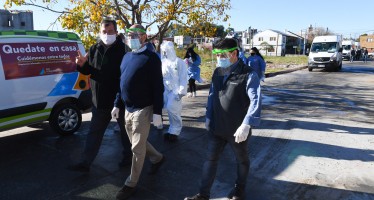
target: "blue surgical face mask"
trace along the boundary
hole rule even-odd
[[[227,67],[231,66],[231,63],[229,58],[222,58],[218,57],[217,60],[217,67],[227,68]]]
[[[128,39],[128,44],[130,48],[134,51],[136,51],[141,48],[141,44],[139,40],[140,39]]]

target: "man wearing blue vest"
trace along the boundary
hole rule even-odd
[[[207,158],[203,166],[202,179],[200,185],[199,193],[194,196],[185,198],[185,200],[208,200],[210,196],[210,190],[215,178],[216,174],[219,157],[227,143],[231,146],[236,157],[237,163],[237,175],[234,187],[228,195],[228,199],[244,199],[244,192],[249,170],[248,138],[251,134],[252,127],[260,125],[261,99],[261,93],[260,82],[257,74],[238,57],[239,53],[239,48],[236,40],[232,38],[226,38],[215,43],[213,53],[216,54],[217,62],[217,67],[214,72],[208,98],[206,117],[206,128],[209,134]]]

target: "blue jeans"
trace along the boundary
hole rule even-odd
[[[368,55],[364,55],[363,58],[363,60],[366,64],[367,60]]]
[[[235,182],[238,186],[244,190],[249,172],[249,168],[250,164],[248,150],[248,140],[251,134],[251,129],[247,140],[240,143],[235,143],[235,137],[231,136],[227,138],[219,137],[210,132],[209,133],[207,159],[204,163],[203,168],[202,178],[199,193],[204,196],[210,197],[210,190],[214,181],[216,174],[218,163],[219,157],[223,151],[227,143],[230,145],[236,157],[237,167],[237,173],[236,182]]]
[[[92,109],[92,115],[91,122],[89,130],[86,141],[85,147],[82,158],[82,162],[88,166],[90,166],[97,155],[100,148],[105,131],[112,117],[111,114],[111,109],[98,109],[93,106]],[[116,120],[119,125],[121,134],[121,139],[123,147],[123,159],[132,159],[131,145],[129,140],[125,129],[124,114],[125,111],[121,109],[119,113],[119,118]]]

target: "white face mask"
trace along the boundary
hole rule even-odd
[[[141,44],[139,39],[128,39],[127,42],[128,40],[128,44],[130,48],[134,51],[135,51],[141,48]]]
[[[116,34],[111,35],[105,34],[100,34],[100,38],[105,45],[109,45],[113,44],[116,40]]]
[[[227,68],[227,67],[231,66],[231,63],[229,58],[217,58],[217,67]]]

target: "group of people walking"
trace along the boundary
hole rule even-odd
[[[352,48],[350,52],[350,62],[357,61],[361,60],[361,57],[365,64],[367,62],[368,56],[368,50],[366,48],[360,49],[356,49]]]
[[[151,122],[156,127],[162,127],[162,108],[167,109],[170,125],[168,130],[164,137],[167,141],[175,142],[180,134],[182,127],[182,120],[181,116],[182,106],[181,100],[183,96],[196,97],[196,81],[201,81],[200,74],[201,57],[191,48],[187,49],[184,59],[177,58],[173,42],[162,42],[159,54],[148,44],[146,31],[142,25],[135,24],[126,30],[127,36],[125,42],[132,51],[126,52],[126,46],[118,34],[117,25],[114,20],[103,20],[100,29],[100,40],[90,48],[86,55],[79,53],[76,59],[77,70],[83,74],[90,75],[93,107],[92,112],[92,118],[83,153],[79,163],[69,166],[69,170],[84,172],[89,172],[90,166],[97,155],[106,129],[111,119],[116,118],[120,128],[123,151],[123,158],[119,165],[123,166],[131,164],[131,171],[123,186],[117,193],[116,199],[127,199],[135,193],[146,155],[152,163],[147,173],[151,175],[156,173],[165,160],[165,156],[156,149],[148,140]],[[265,62],[257,49],[251,49],[251,55],[247,60],[239,59],[239,45],[237,40],[233,38],[226,38],[220,40],[213,45],[213,52],[216,56],[217,66],[213,74],[206,109],[206,128],[209,138],[207,146],[207,158],[203,165],[203,169],[199,192],[194,196],[184,198],[188,200],[204,200],[210,198],[210,189],[214,181],[219,157],[227,143],[231,146],[237,159],[237,178],[232,190],[227,196],[231,199],[242,199],[249,170],[248,139],[252,132],[252,128],[260,124],[261,102],[261,91],[260,80],[264,80],[265,72]],[[189,91],[187,94],[187,81],[189,86]]]

